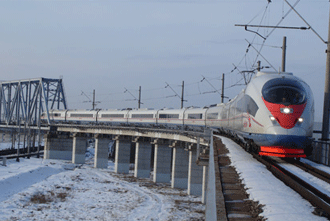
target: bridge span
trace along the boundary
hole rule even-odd
[[[215,213],[215,202],[212,196],[215,191],[214,164],[209,168],[209,160],[214,161],[212,141],[212,131],[206,128],[201,131],[191,131],[180,128],[157,127],[128,124],[121,126],[94,124],[56,124],[51,121],[49,110],[54,109],[67,109],[62,79],[51,79],[41,78],[7,82],[0,82],[0,131],[11,134],[14,148],[16,139],[18,140],[17,159],[19,161],[21,141],[23,139],[23,148],[27,147],[27,155],[30,155],[30,147],[34,147],[37,142],[37,157],[41,148],[41,144],[44,143],[43,159],[56,159],[69,160],[76,164],[84,164],[88,139],[95,139],[95,149],[94,168],[104,168],[108,167],[109,143],[115,142],[115,173],[129,174],[130,164],[134,162],[134,176],[138,178],[152,178],[154,182],[171,183],[172,188],[186,189],[189,195],[202,196],[202,202],[206,203],[206,186],[214,191],[209,193],[208,208],[213,208],[211,213]],[[46,117],[46,121],[40,121],[43,113]],[[133,162],[131,156],[134,152]]]
[[[153,182],[171,183],[172,188],[180,188],[187,189],[188,194],[204,196],[206,181],[206,176],[208,161],[209,145],[211,137],[211,130],[206,130],[201,132],[166,129],[159,129],[143,127],[84,125],[52,125],[49,132],[44,136],[44,159],[55,159],[72,160],[72,163],[79,164],[85,163],[85,154],[87,146],[87,139],[95,138],[95,151],[94,168],[106,168],[108,164],[108,158],[109,144],[111,140],[115,140],[115,172],[127,174],[129,173],[131,153],[135,151],[134,160],[134,176],[138,178],[150,178],[150,172],[153,171]]]

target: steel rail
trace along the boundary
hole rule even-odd
[[[288,162],[297,167],[298,167],[306,172],[307,172],[316,177],[330,184],[330,174],[325,172],[325,171],[320,170],[308,164],[302,162],[296,161],[298,162]]]
[[[317,189],[300,178],[282,167],[269,158],[263,157],[258,156],[260,155],[254,154],[253,153],[253,157],[266,166],[269,171],[270,171],[278,178],[298,193],[304,198],[311,202],[312,204],[313,205],[324,210],[329,216],[330,214],[330,197],[318,190]]]
[[[264,156],[262,157],[255,153],[251,153],[253,157],[266,166],[267,169],[271,172],[278,178],[308,201],[314,206],[319,208],[326,212],[328,219],[330,216],[330,197],[298,177],[285,169],[279,165],[269,158]],[[234,141],[244,149],[244,147],[231,136],[227,134],[217,134],[219,135],[228,137]]]

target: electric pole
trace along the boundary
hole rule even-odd
[[[99,104],[100,102],[101,101],[96,101],[95,98],[95,89],[93,89],[93,97],[92,101],[91,98],[82,91],[81,95],[84,95],[87,99],[88,97],[88,101],[84,101],[84,103],[88,103],[86,102],[91,103],[92,103],[92,110],[94,110],[98,102]]]
[[[141,105],[141,86],[139,86],[139,94],[138,105],[138,109],[140,109]]]
[[[181,110],[183,108],[184,96],[184,81],[182,81],[182,88],[181,101]]]
[[[96,105],[95,102],[95,88],[93,91],[93,99],[92,106],[92,110],[94,110]]]
[[[286,36],[284,36],[283,39],[282,54],[282,70],[280,71],[285,72],[286,66]]]
[[[328,140],[329,134],[329,109],[330,89],[330,15],[329,18],[328,36],[327,47],[326,54],[327,52],[326,65],[325,82],[324,101],[323,117],[322,128],[322,140]]]
[[[224,79],[225,81],[224,76],[224,72],[222,75],[222,88],[221,99],[221,103],[224,103]]]

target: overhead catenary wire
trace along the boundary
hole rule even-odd
[[[249,48],[251,47],[255,40],[257,35],[261,36],[258,32],[260,28],[258,28],[256,32],[254,32],[255,34],[251,42],[248,46],[243,57],[238,64],[239,65],[234,65],[234,69],[232,69],[230,73],[232,73],[236,70],[238,70],[240,74],[242,74],[246,84],[247,82],[247,78],[244,76],[245,74],[239,71],[237,67],[244,61],[245,61],[245,66],[248,70],[249,67],[247,66],[249,66],[253,67],[256,63],[258,59],[260,53],[262,49],[266,39],[264,39],[261,45],[259,53],[257,49],[257,55],[254,61],[250,64],[248,65],[247,63],[248,59],[247,55],[249,52]],[[268,9],[271,2],[272,1],[268,1],[268,2],[265,8],[264,8],[262,17],[259,24],[261,25],[264,20],[266,16],[267,9]],[[248,23],[249,25],[257,16],[257,15]],[[248,78],[250,78],[249,76]],[[236,85],[235,83],[234,85]]]
[[[265,11],[259,24],[257,31],[256,30],[255,35],[251,42],[252,43],[249,43],[248,47],[244,56],[243,59],[245,58],[246,60],[246,56],[249,51],[248,48],[251,46],[256,50],[257,54],[257,55],[253,63],[252,62],[252,66],[254,66],[258,60],[259,55],[260,56],[264,59],[265,59],[267,63],[276,71],[276,69],[271,65],[269,61],[266,60],[261,54],[261,52],[267,39],[279,26],[285,18],[294,8],[300,1],[301,0],[297,0],[294,4],[288,11],[285,15],[283,15],[281,19],[268,34],[264,37],[262,35],[263,39],[263,41],[259,50],[252,46],[257,35],[261,36],[259,33],[258,32],[264,19],[266,10],[271,2],[272,1],[268,1]],[[252,22],[250,21],[248,24],[249,24]],[[284,8],[283,9],[284,11]]]
[[[81,95],[85,95],[83,96],[86,97],[89,101],[86,102],[92,102],[92,100],[90,98],[85,92],[81,91]]]
[[[203,82],[204,80],[216,91],[210,92],[204,92],[204,94],[207,93],[218,93],[221,97],[221,93],[207,80],[202,74],[203,79],[200,81]]]
[[[130,99],[126,101],[134,101],[138,100],[129,90],[125,88],[124,94],[125,92],[126,94],[126,92],[130,94],[134,99]]]
[[[282,18],[280,20],[275,26],[269,33],[266,37],[267,39],[276,29],[276,27],[280,25],[283,21],[290,13],[292,11],[292,7],[291,10],[290,8],[284,16],[282,16]],[[293,5],[293,7],[297,7],[296,6],[300,1],[301,0],[297,0]]]
[[[323,38],[317,33],[315,29],[310,26],[312,25],[309,25],[309,24],[298,12],[287,0],[284,0],[297,15],[303,20],[306,25],[308,25],[309,28],[320,38],[323,43],[327,44],[327,41],[323,40]]]
[[[125,101],[133,101],[137,100],[137,97],[131,92],[136,89],[132,89],[132,90],[125,87],[125,88],[124,92],[111,93],[103,94],[100,95],[107,95],[107,97],[102,100],[102,103],[116,102]],[[182,87],[180,86],[173,86],[166,82],[166,86],[165,87],[159,88],[146,89],[143,91],[167,90],[164,88],[169,88],[173,91],[175,95],[171,96],[163,96],[148,98],[143,99],[145,100],[149,100],[164,99],[174,97],[180,97],[180,95],[173,89],[176,87]],[[130,94],[133,98],[134,99],[115,99],[109,100],[109,96],[114,95],[120,95],[124,94],[126,93]],[[201,81],[196,81],[198,82],[192,82],[185,85],[187,87],[195,85],[199,85]],[[80,96],[87,97],[91,102],[91,100],[86,93],[81,93],[80,95],[74,96],[70,96],[71,98],[74,97],[82,97]],[[208,82],[208,83],[214,87],[210,82],[209,80],[219,79],[219,77],[215,77],[211,78],[205,77],[205,78]],[[199,91],[201,92],[195,95],[201,95],[206,92],[203,92]],[[81,103],[82,101],[78,102],[72,102],[75,103]],[[214,90],[218,91],[220,90],[216,89]],[[186,95],[189,96],[191,95]]]
[[[165,81],[166,85],[165,88],[169,88],[173,91],[175,95],[169,96],[166,97],[177,97],[181,98],[173,88],[166,82]]]
[[[276,71],[277,71],[265,57],[252,45],[251,46],[252,48],[257,51],[257,52],[270,66]],[[250,44],[248,40],[246,38],[245,40]]]

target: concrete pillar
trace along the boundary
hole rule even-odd
[[[188,187],[187,191],[188,195],[202,196],[202,190],[203,184],[202,186],[203,180],[203,167],[196,164],[197,157],[196,156],[196,152],[197,154],[196,148],[193,148],[193,146],[189,152],[189,160],[188,179]]]
[[[48,134],[44,136],[44,141],[45,145],[44,150],[44,159],[53,159],[68,160],[72,160],[72,146],[73,148],[72,142],[72,138],[71,138],[67,135]]]
[[[188,177],[189,153],[182,147],[174,147],[173,150],[172,170],[172,175],[171,186],[172,188],[176,188],[187,189],[188,185]]]
[[[86,138],[78,135],[76,134],[74,134],[73,139],[73,148],[72,159],[72,163],[77,164],[84,164],[85,162],[85,154],[87,146],[86,145]]]
[[[160,142],[162,141],[158,141],[155,145],[154,160],[154,170],[153,181],[156,182],[165,183],[169,183],[171,180],[171,166],[172,150],[169,146],[168,144],[162,143]]]
[[[120,138],[116,138],[116,144],[115,163],[115,172],[118,173],[128,174],[129,173],[130,155],[131,144],[131,140],[127,138],[126,139],[123,137],[118,137]]]
[[[108,164],[108,152],[109,148],[108,147],[110,140],[109,138],[104,138],[99,135],[96,135],[95,138],[95,151],[94,168],[107,168]]]
[[[151,152],[152,146],[150,142],[150,140],[138,140],[137,138],[136,142],[135,163],[134,176],[138,178],[149,178],[151,169],[150,167],[151,159]]]

